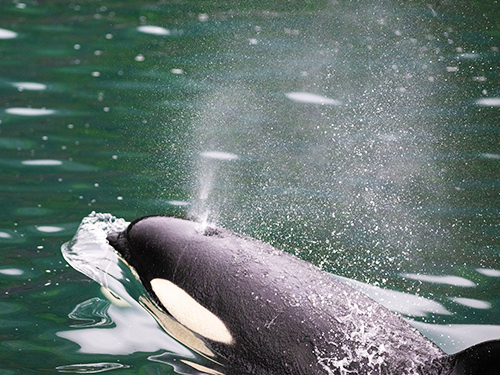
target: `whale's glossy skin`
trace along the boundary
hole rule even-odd
[[[481,374],[492,374],[493,359],[500,351],[498,342],[487,343],[454,356],[448,356],[399,317],[361,293],[351,288],[310,264],[259,241],[219,228],[200,231],[198,224],[185,220],[161,216],[151,216],[136,220],[123,233],[113,233],[108,236],[109,242],[137,272],[150,295],[164,309],[151,285],[151,280],[163,280],[183,290],[199,304],[219,318],[230,333],[233,341],[214,339],[201,335],[213,350],[226,359],[226,373],[264,374],[268,375],[333,374],[473,374],[476,361],[483,363],[485,368]]]

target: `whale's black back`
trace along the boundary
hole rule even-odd
[[[207,340],[214,349],[224,357],[229,365],[227,372],[270,375],[329,374],[389,374],[400,375],[414,373],[463,375],[474,363],[474,351],[461,353],[452,357],[447,356],[435,345],[399,317],[358,291],[353,289],[310,264],[259,241],[222,229],[211,229],[200,232],[194,222],[159,216],[138,219],[123,233],[109,237],[111,243],[136,270],[149,293],[155,297],[150,284],[153,279],[161,278],[168,280],[184,290],[199,303],[224,321],[235,340],[230,344]],[[498,351],[497,345],[484,348]]]

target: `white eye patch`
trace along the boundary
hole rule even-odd
[[[152,289],[160,301],[163,305],[173,317],[186,327],[202,336],[211,340],[227,344],[233,344],[233,338],[226,326],[217,316],[201,305],[187,293],[182,289],[173,283],[164,279],[156,278],[151,281],[151,285]]]

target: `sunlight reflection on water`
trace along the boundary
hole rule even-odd
[[[476,102],[477,105],[484,106],[500,106],[500,98],[481,98],[483,99],[478,99]]]
[[[15,38],[19,35],[17,33],[6,29],[1,29],[0,27],[0,39],[10,39]]]
[[[14,108],[9,108],[4,111],[9,114],[24,116],[38,116],[51,115],[55,113],[56,113],[56,111],[51,109],[41,108],[30,108],[12,107]]]
[[[484,275],[492,277],[500,277],[500,270],[492,269],[477,268],[476,271]]]
[[[416,280],[426,282],[442,284],[446,284],[455,286],[470,287],[476,287],[475,283],[462,277],[446,275],[446,276],[429,275],[419,274],[405,273],[400,275],[403,277]]]
[[[137,27],[137,30],[143,33],[149,34],[160,35],[170,35],[170,31],[169,30],[162,27],[156,26],[139,26],[141,27]]]
[[[450,301],[451,300],[461,305],[477,309],[488,309],[492,308],[492,304],[490,302],[478,300],[476,299],[457,297],[450,297]]]
[[[201,153],[200,156],[204,157],[202,158],[221,160],[234,160],[238,159],[238,156],[234,154],[226,152],[216,151],[207,151]]]
[[[9,276],[19,276],[23,274],[24,272],[23,270],[15,268],[2,268],[1,270],[0,268],[0,273]]]
[[[406,319],[407,322],[416,328],[426,336],[440,346],[442,350],[449,354],[452,354],[471,346],[485,341],[498,339],[500,336],[500,326],[493,325],[461,324],[449,324],[445,325],[424,323]]]
[[[25,160],[21,161],[21,164],[31,166],[58,166],[63,164],[63,162],[59,160],[47,159],[41,159],[37,160]]]
[[[47,89],[47,85],[39,83],[33,82],[15,82],[11,85],[19,89],[20,91],[25,90],[38,91],[45,90]]]
[[[291,92],[285,94],[287,98],[293,101],[304,103],[315,104],[336,105],[339,106],[343,103],[337,100],[310,93],[304,92]]]
[[[77,364],[57,366],[56,369],[58,372],[65,373],[80,373],[85,374],[98,373],[111,370],[128,368],[131,366],[127,365],[118,363],[101,362],[97,363]]]
[[[37,230],[41,232],[48,233],[54,233],[59,232],[64,230],[64,228],[53,226],[37,226]]]

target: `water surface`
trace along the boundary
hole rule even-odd
[[[185,2],[153,1],[115,2],[92,0],[83,2],[1,2],[0,7],[0,179],[2,206],[0,225],[1,335],[0,370],[6,374],[113,371],[123,373],[187,372],[187,367],[164,357],[166,352],[180,350],[147,314],[138,328],[151,333],[151,340],[144,342],[127,325],[127,313],[109,302],[97,283],[70,267],[61,255],[61,245],[71,240],[83,218],[91,212],[110,213],[125,220],[156,213],[195,216],[269,242],[342,277],[373,286],[421,298],[408,307],[394,299],[393,308],[451,353],[473,341],[497,337],[500,324],[500,139],[499,10],[490,4],[419,2],[286,2]],[[175,352],[174,359],[191,354]]]

